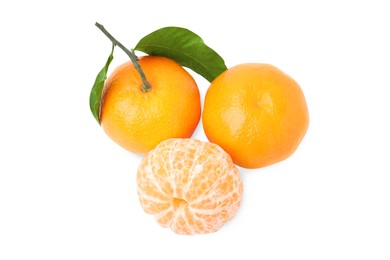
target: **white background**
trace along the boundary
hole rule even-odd
[[[206,259],[377,259],[390,259],[390,172],[389,159],[390,105],[389,100],[390,78],[390,12],[387,1],[159,1],[25,1],[2,1],[0,5],[0,214],[0,259]],[[237,216],[219,231],[210,235],[181,236],[159,226],[140,206],[136,192],[135,175],[141,157],[127,152],[112,142],[95,121],[89,109],[89,93],[97,72],[102,68],[110,51],[111,43],[93,24],[97,21],[101,23],[126,46],[133,48],[140,38],[156,29],[171,25],[185,27],[200,35],[206,43],[223,57],[228,67],[245,62],[270,63],[280,68],[299,82],[307,98],[311,120],[307,135],[296,153],[287,160],[273,166],[255,170],[240,169],[244,184],[244,196],[242,206]],[[118,47],[110,70],[128,59]],[[203,97],[209,83],[193,73]],[[200,124],[193,137],[207,141]]]

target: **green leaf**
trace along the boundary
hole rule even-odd
[[[218,76],[227,69],[223,59],[213,50],[206,45],[200,37],[188,29],[177,27],[165,27],[153,32],[141,39],[134,49],[144,52],[150,55],[167,57],[177,62],[181,65],[191,69],[205,78],[210,82],[214,80]]]
[[[105,81],[107,78],[108,67],[113,59],[113,53],[115,45],[113,43],[111,52],[104,67],[103,68],[98,74],[95,80],[95,82],[91,90],[90,97],[90,108],[93,115],[99,124],[100,124],[100,107],[102,92],[104,85]]]

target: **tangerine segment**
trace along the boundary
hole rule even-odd
[[[137,177],[138,193],[141,205],[146,212],[155,216],[158,223],[164,227],[168,227],[178,234],[198,234],[215,232],[221,228],[224,224],[235,216],[240,206],[243,190],[243,186],[239,171],[232,161],[229,155],[221,148],[215,144],[203,142],[193,139],[186,139],[172,138],[162,142],[145,156],[138,169]]]

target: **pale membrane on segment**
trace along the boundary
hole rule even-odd
[[[138,169],[137,177],[138,193],[141,204],[146,213],[155,215],[157,222],[162,226],[171,228],[175,232],[181,234],[195,234],[215,232],[235,215],[240,206],[243,187],[239,172],[228,154],[215,144],[202,142],[194,139],[169,139],[160,143],[157,147],[144,157]]]

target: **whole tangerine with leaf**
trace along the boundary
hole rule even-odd
[[[302,90],[298,83],[291,77],[279,69],[269,64],[253,63],[246,63],[237,65],[225,71],[214,80],[206,92],[202,120],[205,133],[209,140],[219,145],[229,153],[236,164],[246,168],[257,168],[267,166],[282,161],[294,153],[305,135],[309,124],[309,115],[306,100]]]
[[[204,44],[200,37],[187,29],[176,27],[167,27],[156,31],[142,38],[133,50],[129,50],[116,39],[101,25],[96,23],[97,27],[112,41],[113,48],[105,66],[97,77],[90,96],[90,104],[91,110],[95,117],[109,137],[118,144],[129,151],[140,154],[145,154],[161,142],[170,138],[186,138],[191,137],[199,122],[201,114],[200,94],[196,83],[191,75],[181,66],[187,66],[211,81],[226,68],[222,60],[214,51]],[[130,60],[117,67],[107,78],[108,67],[113,59],[113,53],[115,46],[120,47],[129,56]],[[134,50],[145,52],[150,55],[140,57],[136,56]]]

